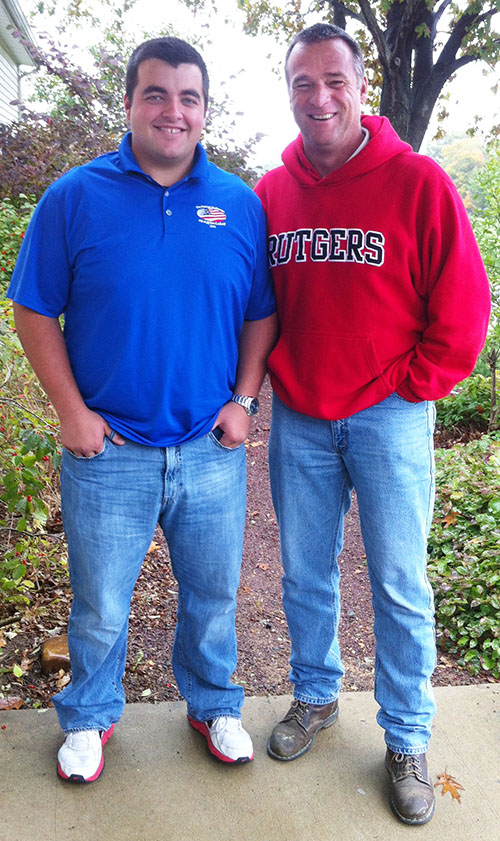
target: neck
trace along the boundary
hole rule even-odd
[[[191,170],[193,166],[195,155],[187,163],[185,160],[178,162],[173,161],[170,163],[159,163],[157,164],[153,161],[146,159],[135,151],[132,141],[132,150],[139,166],[143,171],[159,184],[166,187],[169,187],[183,179]]]
[[[304,142],[304,149],[306,157],[319,174],[324,177],[343,166],[351,157],[356,151],[363,141],[364,135],[360,127],[359,134],[348,144],[338,148],[331,148],[311,147]]]

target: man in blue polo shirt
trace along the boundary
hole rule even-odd
[[[224,762],[239,763],[253,759],[252,742],[240,723],[243,689],[229,680],[236,666],[235,603],[240,571],[245,511],[245,441],[276,330],[274,298],[267,269],[264,216],[258,199],[242,181],[210,164],[199,141],[205,121],[208,97],[208,74],[202,58],[190,45],[174,37],[147,40],[134,51],[127,66],[125,107],[130,130],[117,150],[69,172],[49,188],[38,205],[23,244],[9,290],[14,303],[17,330],[25,351],[60,418],[63,458],[61,481],[63,520],[68,542],[70,575],[74,597],[69,626],[72,681],[53,701],[66,738],[58,754],[58,774],[73,782],[97,780],[104,765],[102,749],[122,713],[125,700],[122,683],[126,654],[128,617],[133,589],[157,522],[168,540],[173,571],[179,584],[178,617],[172,660],[178,686],[187,702],[189,723],[206,738],[210,751]],[[64,332],[58,318],[64,313]]]

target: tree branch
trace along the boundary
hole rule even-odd
[[[363,17],[355,12],[343,3],[338,0],[326,0],[327,4],[333,9],[334,17],[334,23],[344,29],[345,29],[345,22],[347,17],[348,17],[364,25],[364,21]]]
[[[442,15],[452,1],[453,0],[443,0],[442,4],[441,5],[438,10],[436,10],[433,14],[435,25],[438,23],[442,16]]]
[[[495,7],[480,15],[464,13],[457,22],[435,63],[435,68],[442,67],[453,66],[456,60],[456,55],[462,44],[463,40],[466,36],[468,31],[473,24],[481,23],[498,12]],[[473,60],[477,57],[473,57]]]
[[[59,427],[31,410],[13,398],[2,397],[2,402],[10,403],[11,404],[34,417],[41,422],[55,431],[58,431]]]
[[[379,26],[376,18],[367,0],[359,0],[359,5],[361,9],[365,24],[369,30],[374,40],[378,53],[379,58],[383,66],[387,69],[390,65],[391,57],[391,51],[384,32]]]
[[[432,15],[427,6],[425,0],[418,0],[417,2],[393,3],[388,13],[388,32],[389,30],[389,18],[393,16],[392,27],[393,31],[388,41],[392,48],[394,57],[400,59],[401,63],[404,63],[408,73],[410,72],[412,50],[417,51],[419,42],[423,42],[422,37],[418,38],[415,30],[417,25],[425,23],[431,28],[432,24]]]

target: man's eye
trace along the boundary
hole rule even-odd
[[[194,106],[198,104],[198,102],[196,99],[188,97],[183,99],[183,103],[190,106]]]
[[[154,102],[161,101],[162,97],[158,94],[151,94],[146,97],[146,101],[150,102]]]
[[[330,82],[329,81],[329,86],[335,88],[339,88],[345,85],[345,82],[342,80],[334,80]]]

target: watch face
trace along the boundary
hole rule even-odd
[[[257,398],[248,396],[244,396],[236,394],[232,396],[231,400],[242,406],[245,410],[249,416],[257,414],[259,407],[259,402]]]

